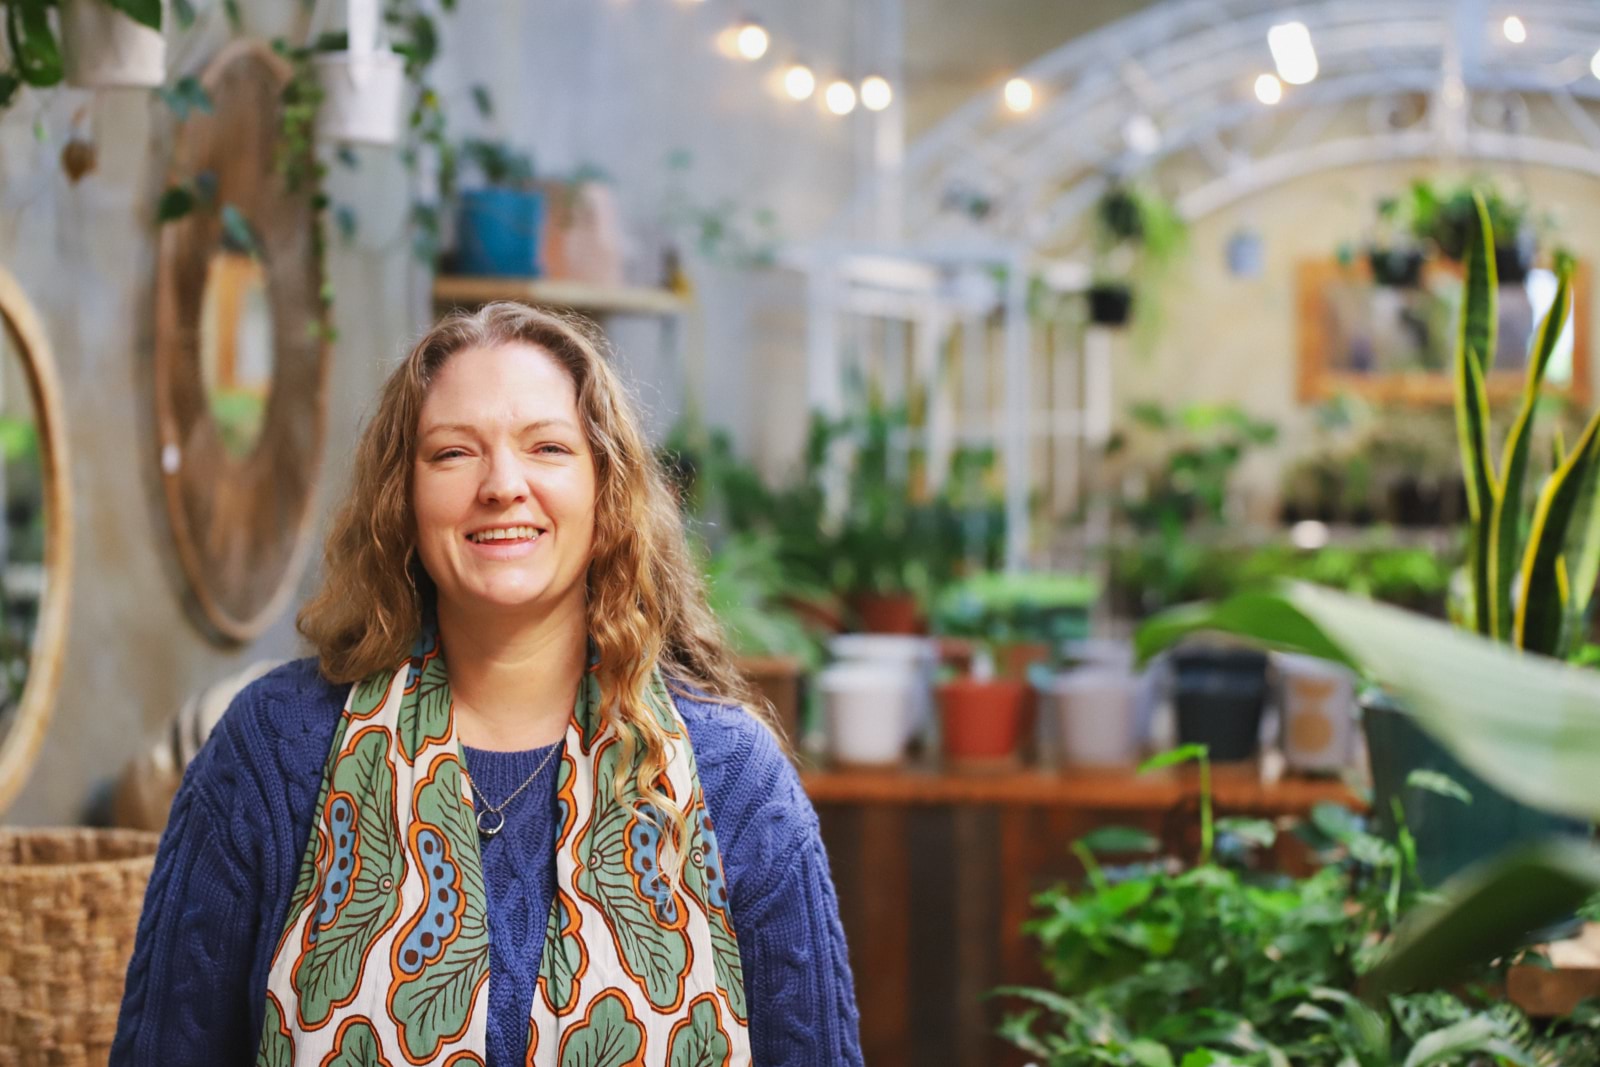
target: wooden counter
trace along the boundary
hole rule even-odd
[[[805,770],[801,777],[819,815],[850,949],[867,1067],[1023,1065],[1028,1059],[991,1035],[1002,1016],[1017,1005],[985,998],[1001,984],[1045,984],[1033,943],[1021,933],[1037,892],[1082,874],[1068,847],[1073,840],[1102,825],[1132,826],[1154,833],[1172,853],[1193,856],[1198,838],[1198,780],[1192,767],[1137,776],[1132,770],[955,774],[925,767],[888,770]],[[1221,768],[1213,777],[1217,813],[1265,817],[1302,815],[1324,800],[1357,806],[1356,798],[1340,782],[1287,779],[1264,785],[1253,770]],[[1306,863],[1286,837],[1276,861],[1291,869]]]

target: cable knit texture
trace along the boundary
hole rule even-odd
[[[251,1065],[256,1055],[271,959],[312,827],[317,791],[347,689],[326,683],[310,659],[290,663],[250,685],[236,699],[186,774],[173,805],[145,902],[110,1061],[112,1065]],[[835,895],[814,811],[787,759],[766,731],[743,710],[678,698],[678,708],[686,724],[724,861],[750,1010],[749,1028],[755,1067],[848,1067],[861,1064],[855,995]],[[554,883],[555,776],[546,769],[505,811],[506,827],[482,849],[490,928],[488,1067],[516,1067],[524,1062],[528,1021]],[[466,749],[468,771],[489,801],[499,804],[526,779],[549,749],[507,753]]]

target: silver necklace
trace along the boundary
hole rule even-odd
[[[558,741],[533,773],[508,797],[498,806],[490,805],[476,786],[469,772],[468,777],[469,786],[482,807],[475,818],[481,835],[485,838],[491,838],[503,828],[504,824],[503,810],[534,781],[557,753],[565,746]]]

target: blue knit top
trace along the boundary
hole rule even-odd
[[[314,822],[316,797],[347,689],[326,682],[309,659],[285,665],[244,689],[191,765],[174,800],[145,900],[110,1061],[112,1065],[253,1065],[261,1031],[270,963]],[[747,994],[751,1045],[756,1067],[846,1067],[861,1064],[855,996],[835,895],[814,812],[787,757],[756,720],[740,709],[678,698],[722,854]],[[546,770],[504,810],[505,829],[482,845],[490,934],[488,1066],[511,1067],[525,1063],[528,1023],[554,885],[555,775]],[[495,752],[466,748],[467,768],[483,796],[500,805],[551,751]]]

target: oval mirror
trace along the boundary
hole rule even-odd
[[[18,284],[0,268],[0,515],[0,737],[0,811],[4,811],[21,789],[39,749],[56,700],[65,643],[70,583],[71,543],[69,496],[65,482],[67,465],[55,368],[40,326]]]
[[[178,129],[167,189],[177,191],[187,208],[161,227],[157,285],[155,384],[160,468],[168,517],[189,595],[188,604],[207,635],[221,642],[244,642],[258,636],[288,604],[307,557],[309,525],[324,432],[325,322],[316,214],[308,185],[292,185],[279,161],[284,88],[291,74],[286,63],[260,42],[238,42],[224,50],[200,78],[212,102],[211,113],[192,112]]]

